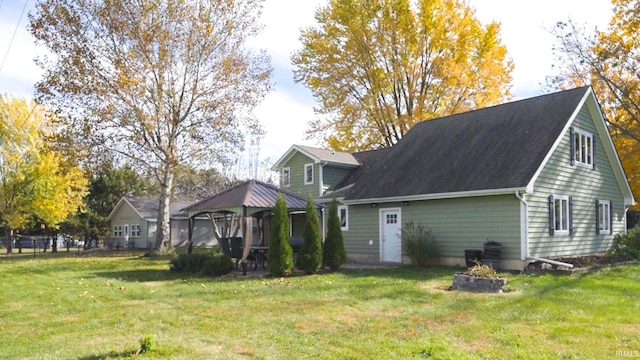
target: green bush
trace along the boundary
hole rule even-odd
[[[339,269],[341,265],[345,263],[347,259],[347,256],[344,244],[338,211],[338,204],[335,197],[329,206],[327,224],[327,232],[323,248],[323,257],[324,265],[328,266],[333,271]]]
[[[181,272],[196,273],[208,276],[216,276],[228,274],[233,270],[233,262],[231,258],[223,253],[219,249],[215,249],[202,253],[194,253],[190,254],[182,253],[175,256],[171,259],[171,271]]]
[[[405,224],[401,231],[401,239],[403,251],[410,259],[413,266],[420,267],[428,266],[433,258],[437,255],[436,250],[437,250],[435,238],[428,227],[420,223],[416,224],[412,221]]]
[[[299,252],[297,267],[301,270],[308,274],[313,274],[317,272],[322,265],[322,243],[320,234],[318,214],[312,198],[310,194],[307,199],[306,212],[306,221],[303,235],[304,241]]]
[[[158,345],[156,340],[154,336],[150,335],[146,336],[139,340],[140,344],[140,348],[138,352],[139,353],[143,354],[148,353],[152,353],[158,351]]]
[[[627,234],[617,234],[614,238],[616,245],[612,252],[614,255],[621,256],[630,260],[636,260],[640,259],[640,226],[636,226],[628,231]]]
[[[280,277],[291,274],[293,267],[293,252],[289,240],[289,223],[286,202],[283,195],[280,194],[276,202],[271,224],[271,233],[269,251],[267,255],[268,268],[271,275]]]

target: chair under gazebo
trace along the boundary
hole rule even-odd
[[[249,180],[182,209],[188,213],[189,226],[188,230],[188,245],[187,252],[191,253],[193,245],[192,239],[196,215],[209,215],[213,228],[213,232],[219,244],[222,237],[236,237],[242,229],[243,249],[242,256],[239,262],[242,266],[243,275],[246,275],[247,259],[255,242],[254,236],[257,236],[258,245],[262,247],[268,246],[268,235],[269,231],[265,231],[266,227],[270,227],[270,220],[277,198],[281,193],[284,197],[289,214],[305,214],[307,199],[301,196],[278,188],[270,184],[255,180]],[[315,205],[321,208],[320,204]]]

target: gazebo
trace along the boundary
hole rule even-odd
[[[243,266],[243,274],[246,274],[246,261],[253,243],[253,219],[258,220],[258,229],[260,241],[264,240],[264,230],[265,224],[264,219],[270,216],[275,206],[276,200],[281,193],[285,198],[288,214],[305,212],[307,199],[301,196],[278,188],[270,184],[255,180],[249,180],[182,209],[188,213],[189,226],[188,231],[188,254],[192,249],[192,238],[196,215],[206,214],[211,218],[215,237],[219,242],[221,235],[218,231],[215,221],[215,214],[219,214],[226,219],[231,215],[231,221],[225,232],[230,234],[230,227],[234,223],[234,218],[239,217],[235,232],[242,228],[243,248],[243,254],[240,261]],[[323,207],[316,203],[317,208]]]

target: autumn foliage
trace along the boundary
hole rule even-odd
[[[367,150],[394,145],[417,122],[499,103],[509,98],[512,64],[507,57],[507,49],[501,44],[499,23],[491,23],[484,26],[474,16],[474,12],[464,0],[335,0],[317,10],[315,16],[319,25],[303,29],[300,36],[303,47],[292,56],[295,80],[307,86],[320,104],[317,111],[321,117],[310,123],[309,136],[323,140],[331,148],[344,151]]]

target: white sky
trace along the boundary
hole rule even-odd
[[[315,103],[309,90],[302,85],[293,83],[293,68],[290,62],[290,55],[300,47],[298,37],[300,28],[315,25],[314,12],[317,7],[326,5],[329,0],[265,0],[261,21],[265,26],[261,35],[253,43],[266,50],[272,58],[274,89],[254,112],[267,132],[261,144],[260,159],[274,163],[292,144],[319,145],[303,138],[308,122],[314,118],[313,107]],[[606,0],[549,0],[527,1],[505,0],[468,0],[470,5],[476,9],[476,16],[483,23],[494,21],[501,23],[502,40],[515,64],[512,92],[517,99],[530,97],[543,93],[541,83],[551,72],[553,36],[547,31],[558,21],[565,21],[569,18],[589,29],[596,27],[605,30],[611,16],[611,2]],[[33,86],[43,72],[33,62],[33,58],[42,51],[35,46],[26,28],[28,11],[33,10],[35,0],[0,0],[0,93],[8,93],[18,97],[32,98],[34,90]],[[26,2],[26,10],[18,26],[18,20]],[[17,25],[17,32],[10,48],[9,44]]]

